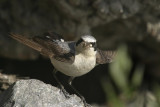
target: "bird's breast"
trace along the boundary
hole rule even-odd
[[[72,64],[58,61],[55,59],[51,59],[51,61],[54,67],[59,71],[65,74],[66,75],[75,77],[83,75],[87,73],[93,69],[95,67],[96,63],[96,58],[95,56],[91,56],[87,57],[82,54],[77,54],[75,57],[75,59],[73,63]]]

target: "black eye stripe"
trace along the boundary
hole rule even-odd
[[[94,42],[89,43],[92,44],[93,47],[96,46],[96,43]]]
[[[76,43],[76,46],[83,42],[84,40],[83,39],[79,39]]]
[[[91,42],[92,46],[96,45],[95,44],[95,42]]]
[[[94,47],[95,52],[97,49],[97,44],[94,42],[89,43],[93,45],[91,46]]]

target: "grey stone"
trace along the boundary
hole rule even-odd
[[[20,80],[16,82],[7,89],[7,90],[0,94],[0,107],[82,107],[84,106],[80,98],[75,95],[70,95],[69,94],[70,98],[66,98],[62,92],[57,88],[48,84],[46,84],[38,80],[32,79],[28,80]]]

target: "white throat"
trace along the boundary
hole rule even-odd
[[[78,47],[76,49],[76,54],[82,54],[87,57],[92,57],[92,56],[96,57],[96,53],[98,52],[93,49],[95,48],[82,49],[84,48]]]

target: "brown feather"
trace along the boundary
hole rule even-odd
[[[53,54],[49,51],[44,48],[44,47],[39,44],[35,42],[30,38],[27,38],[27,37],[16,34],[11,33],[10,36],[11,37],[16,40],[34,49],[41,53],[43,55],[48,56],[46,57],[53,56]]]

